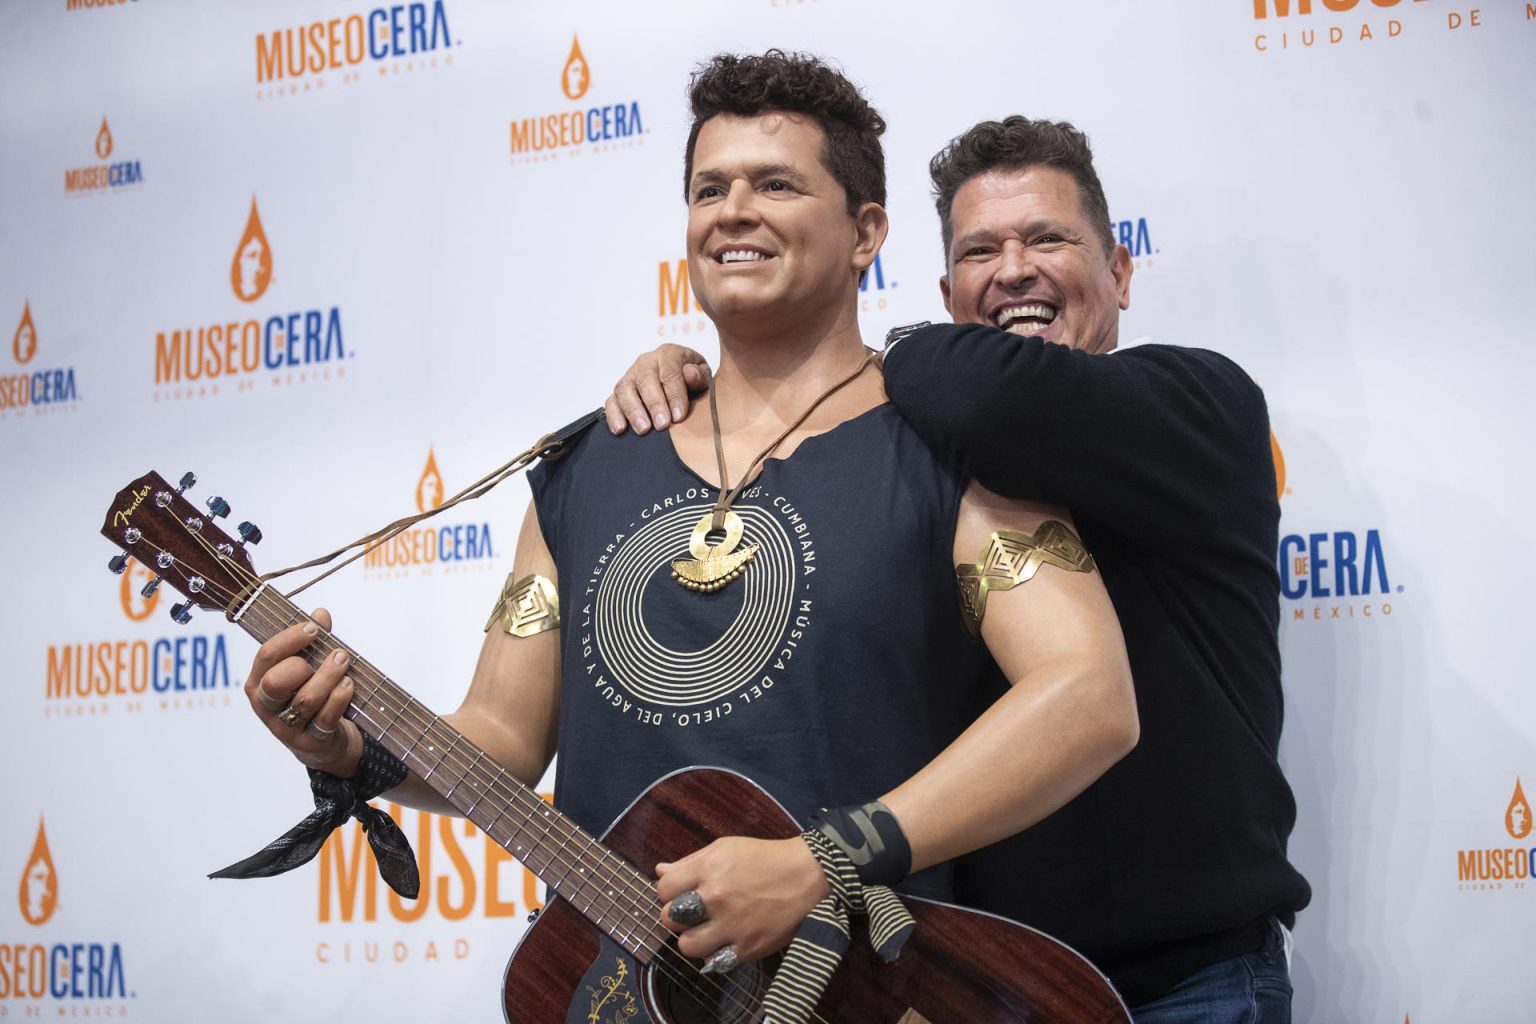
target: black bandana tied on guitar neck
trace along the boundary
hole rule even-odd
[[[368,800],[400,784],[408,773],[405,765],[370,736],[364,735],[364,753],[355,778],[346,780],[324,771],[309,770],[315,810],[287,832],[253,855],[211,874],[209,878],[250,878],[275,876],[307,863],[316,856],[331,833],[351,816],[360,820],[384,881],[401,897],[415,899],[419,892],[419,873],[411,845],[392,818],[383,811],[370,806]]]

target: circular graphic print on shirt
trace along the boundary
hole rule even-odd
[[[592,611],[593,633],[599,655],[611,680],[636,699],[667,709],[689,708],[718,701],[756,682],[782,644],[791,618],[797,578],[797,556],[788,528],[771,511],[750,505],[734,506],[744,525],[744,544],[755,543],[759,549],[744,573],[717,594],[690,593],[671,578],[671,560],[687,556],[692,531],[711,506],[706,503],[679,507],[647,521],[624,541],[603,569]],[[685,637],[673,621],[681,613],[712,611],[711,624]]]

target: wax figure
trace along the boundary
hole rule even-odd
[[[1061,936],[1106,970],[1142,1022],[1252,1020],[1289,1020],[1290,991],[1285,932],[1311,892],[1285,855],[1296,807],[1276,759],[1283,710],[1278,647],[1277,502],[1267,411],[1261,391],[1235,363],[1213,352],[1155,344],[1116,352],[1119,310],[1127,308],[1133,266],[1125,247],[1116,245],[1086,137],[1069,125],[1014,118],[975,125],[930,164],[947,260],[940,293],[955,325],[930,326],[906,336],[885,357],[889,398],[920,435],[996,492],[1071,506],[1120,616],[1135,681],[1142,728],[1139,747],[1069,805],[1023,833],[966,859],[958,877],[961,902],[990,909]],[[708,380],[701,356],[666,345],[638,361],[607,403],[610,430],[688,423],[687,388]]]
[[[616,438],[595,430],[530,478],[535,498],[520,535],[508,599],[532,586],[559,592],[561,628],[490,629],[464,704],[447,720],[523,780],[536,782],[559,746],[556,802],[596,832],[659,774],[690,764],[719,764],[749,773],[803,819],[817,808],[882,801],[880,829],[898,822],[913,889],[947,894],[943,862],[1014,832],[1062,806],[1135,744],[1138,725],[1123,645],[1101,580],[1063,511],[995,496],[941,463],[886,403],[878,367],[867,356],[857,327],[857,284],[886,237],[881,119],[849,82],[817,61],[775,53],[753,58],[718,57],[695,77],[685,173],[690,279],[721,337],[721,364],[710,391],[711,412],[664,434]],[[724,964],[779,950],[829,887],[805,841],[726,838],[658,871],[660,901],[680,900],[678,917],[663,915],[684,953]],[[304,764],[343,779],[371,770],[359,732],[342,715],[351,692],[344,662],[330,661],[314,672],[296,655],[314,639],[314,625],[292,627],[261,647],[246,685],[255,714]],[[1011,684],[973,723],[987,653]],[[445,814],[455,810],[409,778],[389,798]]]

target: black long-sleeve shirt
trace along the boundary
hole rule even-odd
[[[1155,344],[1097,356],[980,325],[940,325],[918,330],[893,349],[884,365],[888,396],[923,438],[997,493],[1070,507],[1119,616],[1135,682],[1142,736],[1136,749],[1068,805],[1026,831],[966,858],[958,874],[961,900],[1019,920],[1067,940],[1107,972],[1131,1006],[1153,999],[1202,966],[1261,947],[1271,915],[1290,925],[1311,897],[1307,883],[1286,859],[1286,843],[1295,819],[1295,802],[1276,759],[1283,712],[1278,643],[1278,503],[1267,410],[1261,390],[1234,362],[1213,352]]]

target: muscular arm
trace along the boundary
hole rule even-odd
[[[949,747],[912,778],[882,798],[904,828],[912,848],[914,871],[984,846],[1030,826],[1072,799],[1133,747],[1139,733],[1133,687],[1119,626],[1098,572],[1075,572],[1044,564],[1030,581],[988,596],[981,632],[988,649],[1013,685]],[[1071,524],[1067,514],[1038,505],[1005,499],[973,483],[963,499],[954,545],[955,564],[975,563],[996,529],[1035,535],[1049,519]]]
[[[1238,508],[1266,518],[1276,505],[1267,411],[1261,391],[1235,363],[1213,352],[1152,344],[1106,355],[1094,355],[977,324],[944,325],[923,328],[896,345],[885,362],[885,385],[892,402],[929,444],[961,459],[975,478],[999,494],[1045,501],[1072,508],[1148,545],[1207,543],[1221,521]]]
[[[535,785],[552,758],[556,741],[560,659],[558,629],[519,639],[494,626],[487,632],[470,688],[460,707],[443,719],[528,785]],[[303,764],[347,777],[354,775],[362,747],[361,734],[353,723],[340,717],[351,695],[348,665],[331,660],[313,672],[299,654],[313,639],[299,624],[270,639],[259,649],[245,689],[258,716]],[[554,580],[557,573],[530,504],[519,537],[513,571],[518,578],[535,573]],[[328,739],[284,723],[257,699],[257,684],[279,704],[295,701],[316,710],[315,723],[338,730]],[[413,775],[386,798],[440,814],[460,813]],[[329,629],[330,615],[318,609],[314,616],[321,626]]]

